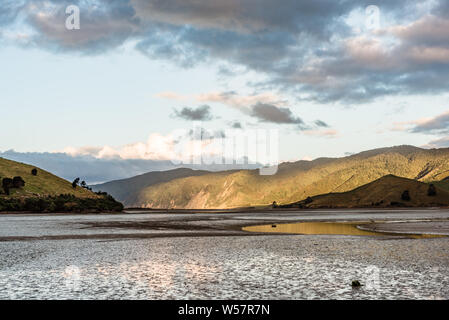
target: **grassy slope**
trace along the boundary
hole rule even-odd
[[[207,171],[203,171],[183,168],[181,169],[177,169],[166,171],[157,171],[148,173],[127,179],[113,181],[102,184],[92,186],[93,190],[98,191],[103,191],[113,195],[117,200],[127,204],[131,204],[136,203],[140,191],[152,185],[158,184],[181,178],[192,176],[198,176],[210,173]]]
[[[434,184],[438,187],[447,191],[449,191],[449,179],[445,179],[441,181],[437,181],[431,182]]]
[[[347,192],[341,193],[333,193],[315,196],[310,204],[304,206],[308,208],[335,208],[370,207],[374,206],[383,207],[391,206],[392,203],[400,203],[406,206],[411,207],[444,206],[449,206],[449,192],[437,187],[437,195],[432,197],[427,195],[429,184],[409,179],[388,175],[368,184]],[[405,190],[409,191],[411,200],[406,202],[400,198]]]
[[[277,174],[273,176],[260,176],[257,170],[245,170],[233,172],[212,173],[200,176],[177,179],[164,183],[153,185],[142,190],[134,203],[126,203],[127,206],[163,208],[224,208],[266,205],[276,201],[280,204],[287,204],[313,196],[333,192],[345,192],[369,183],[389,174],[424,181],[439,181],[449,176],[449,149],[425,150],[409,146],[372,150],[348,157],[335,159],[323,158],[310,162],[304,161],[282,164]]]
[[[98,198],[95,194],[85,189],[79,187],[73,190],[71,183],[52,174],[38,168],[38,173],[36,177],[31,174],[31,170],[36,167],[0,158],[0,178],[12,178],[15,176],[21,176],[25,181],[25,187],[22,189],[11,189],[11,197],[17,197],[21,198],[32,197],[39,197],[51,195],[70,194],[80,198]],[[0,195],[1,196],[5,197],[5,195]]]

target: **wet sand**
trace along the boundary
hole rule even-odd
[[[287,224],[303,222],[360,222],[360,230],[393,234],[422,234],[449,235],[449,209],[374,210],[296,210],[234,212],[230,211],[202,212],[197,213],[181,211],[174,213],[157,212],[153,211],[134,213],[127,213],[107,215],[69,215],[59,214],[55,215],[23,214],[0,216],[0,241],[19,241],[85,239],[140,239],[170,237],[197,237],[267,235],[264,233],[243,231],[244,227],[277,224]],[[269,234],[277,234],[272,230]]]
[[[449,299],[449,238],[415,239],[406,236],[300,235],[254,233],[242,231],[243,226],[283,224],[302,222],[325,222],[357,224],[362,221],[377,229],[391,222],[391,230],[422,232],[424,220],[427,232],[445,229],[449,218],[449,210],[429,209],[425,210],[338,210],[211,213],[187,213],[169,214],[165,213],[98,215],[0,215],[0,299]],[[365,285],[357,291],[349,286],[355,278]]]

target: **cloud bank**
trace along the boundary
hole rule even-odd
[[[372,1],[358,0],[321,0],[309,1],[287,0],[280,2],[272,0],[105,0],[88,1],[82,0],[7,0],[0,10],[0,25],[14,34],[14,27],[20,20],[30,31],[25,45],[61,52],[67,51],[85,54],[100,54],[128,43],[135,43],[135,49],[152,59],[166,60],[185,67],[214,62],[222,62],[263,74],[266,79],[252,85],[288,90],[295,94],[299,100],[307,100],[324,103],[362,103],[390,95],[433,94],[446,92],[449,85],[449,12],[446,0],[382,0],[376,1],[381,17],[379,26],[373,30],[364,27],[366,6],[372,5]],[[81,12],[81,30],[65,30],[66,7],[72,4],[79,5]],[[363,23],[353,24],[361,16]]]

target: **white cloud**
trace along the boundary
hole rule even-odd
[[[224,152],[220,144],[215,143],[215,137],[213,136],[201,139],[196,139],[190,135],[187,130],[179,130],[166,135],[155,133],[151,134],[146,142],[138,142],[126,145],[114,147],[108,145],[100,147],[90,146],[78,147],[67,147],[62,150],[56,152],[61,152],[73,156],[90,156],[99,159],[115,159],[130,160],[134,159],[145,160],[169,160],[178,163],[181,161],[188,161],[184,163],[189,163],[189,159],[195,159],[201,157],[212,157],[220,155]]]

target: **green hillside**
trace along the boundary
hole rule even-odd
[[[16,176],[19,176],[23,178],[25,182],[25,187],[20,189],[11,189],[11,197],[21,197],[38,196],[38,197],[51,195],[70,194],[82,198],[94,198],[98,196],[93,193],[83,188],[73,189],[71,183],[50,173],[40,169],[39,168],[36,176],[31,174],[31,170],[36,167],[1,158],[0,159],[0,180],[4,178],[12,178]]]
[[[0,158],[0,211],[21,211],[44,212],[73,212],[96,211],[120,211],[124,208],[120,203],[116,202],[112,197],[104,194],[98,194],[80,187],[73,188],[71,183],[50,173],[30,165]],[[9,196],[1,183],[6,177],[11,179],[15,177],[21,177],[26,184],[20,188],[13,187],[9,188]],[[33,169],[38,170],[36,175],[31,174]]]
[[[349,191],[390,174],[401,177],[425,182],[440,181],[449,176],[449,149],[437,149],[429,150],[408,146],[378,149],[342,158],[322,158],[312,161],[302,161],[281,164],[276,175],[270,176],[260,176],[258,170],[245,170],[228,172],[210,173],[201,175],[175,179],[167,182],[154,184],[139,191],[134,197],[134,201],[125,202],[125,206],[134,207],[207,209],[212,208],[226,208],[268,205],[275,201],[279,204],[289,204],[313,196],[323,194]]]
[[[378,207],[419,207],[442,206],[449,206],[449,192],[438,187],[435,188],[435,194],[430,196],[429,193],[430,184],[425,183],[414,180],[388,175],[368,184],[347,192],[341,193],[332,193],[315,196],[293,204],[284,207],[315,208],[343,208]]]

